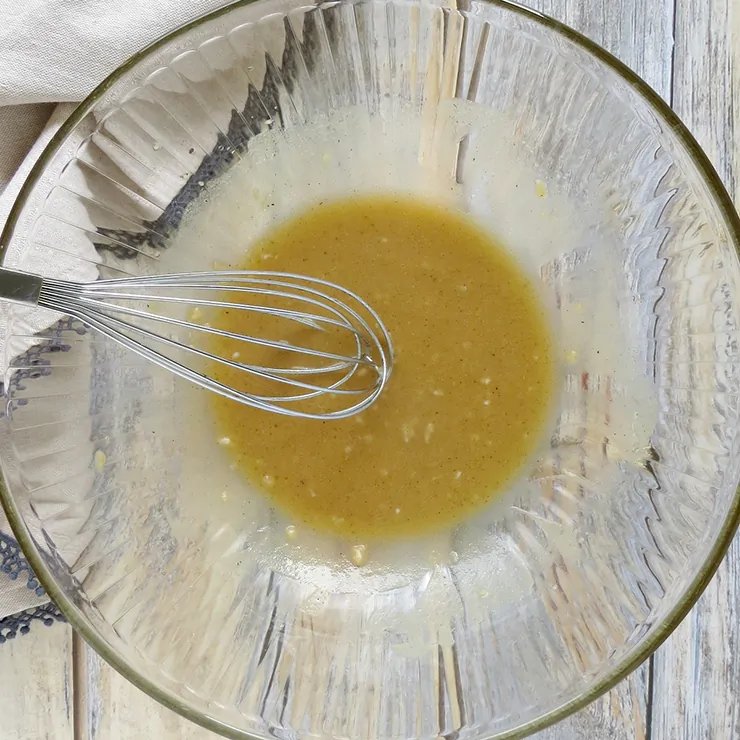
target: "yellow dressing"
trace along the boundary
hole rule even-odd
[[[340,284],[366,299],[382,318],[394,342],[396,356],[392,377],[377,402],[363,414],[343,420],[322,421],[288,418],[248,407],[213,394],[212,401],[218,427],[239,470],[289,516],[316,529],[365,540],[429,532],[450,526],[489,502],[515,476],[535,447],[549,413],[554,390],[553,337],[535,287],[513,258],[464,215],[407,197],[367,196],[322,204],[278,227],[250,250],[240,268],[301,273]],[[235,310],[218,316],[218,327],[240,333],[269,334],[269,319]],[[220,365],[213,369],[217,379],[229,384],[247,386],[237,371]],[[214,339],[212,350],[227,357],[232,349],[227,340]]]

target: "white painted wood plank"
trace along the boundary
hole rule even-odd
[[[523,0],[523,4],[563,22],[588,36],[612,53],[638,73],[666,100],[670,100],[671,91],[674,0]],[[588,707],[557,725],[536,735],[537,740],[617,740],[632,738],[639,740],[646,738],[648,725],[647,710],[649,690],[647,663],[610,692]]]
[[[740,162],[740,142],[736,139],[740,131],[740,39],[740,3],[736,0],[676,0],[676,41],[674,75],[672,90],[674,108],[691,130],[707,153],[731,192],[735,191],[735,180]]]
[[[563,22],[597,42],[645,79],[664,99],[668,99],[671,87],[671,74],[673,43],[673,18],[674,0],[518,0],[523,4]]]
[[[736,740],[740,735],[740,707],[738,701],[738,687],[740,683],[739,617],[740,613],[740,539],[736,538],[728,555],[702,597],[693,610],[655,655],[653,691],[652,740]]]
[[[79,711],[83,713],[78,724],[78,740],[136,740],[147,736],[161,740],[215,740],[218,736],[189,722],[162,706],[135,687],[109,666],[84,644],[81,649],[84,665],[86,696],[84,702],[78,702]],[[536,734],[535,740],[646,740],[646,687],[647,669],[643,666],[617,687],[585,709],[555,726]]]
[[[149,697],[114,670],[85,644],[80,642],[80,648],[77,655],[82,664],[79,672],[81,688],[86,694],[77,704],[80,715],[77,719],[78,734],[75,740],[142,740],[152,738],[159,740],[215,740],[220,737],[186,720]]]
[[[57,623],[49,627],[34,625],[30,634],[16,637],[0,646],[0,736],[5,740],[73,740],[72,657],[72,630],[67,624]]]
[[[534,735],[532,740],[649,740],[647,729],[648,668],[647,662],[611,691],[600,698],[584,709],[554,726]]]
[[[704,740],[734,740],[740,736],[740,703],[737,698],[740,680],[740,539],[736,537],[717,574],[694,609],[654,657],[654,685],[652,723],[652,740]],[[673,106],[698,139],[738,203],[737,176],[740,157],[740,69],[740,0],[677,0],[676,29],[676,48],[673,90]]]

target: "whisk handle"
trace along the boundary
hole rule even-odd
[[[33,305],[38,305],[40,296],[40,292],[43,284],[43,279],[39,276],[23,272],[5,269],[0,267],[0,299],[6,300],[10,302]]]

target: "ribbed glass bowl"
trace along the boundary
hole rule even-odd
[[[20,195],[3,235],[5,265],[78,279],[205,268],[242,251],[266,228],[319,199],[373,191],[407,192],[463,210],[510,248],[542,286],[558,334],[561,387],[547,439],[521,479],[483,513],[449,532],[375,549],[362,569],[351,565],[346,544],[311,534],[293,541],[285,536],[285,519],[232,472],[216,444],[205,398],[67,317],[12,307],[5,330],[5,415],[2,435],[3,501],[14,530],[45,588],[92,647],[137,685],[189,718],[231,737],[476,738],[521,736],[568,714],[617,682],[653,650],[689,609],[724,553],[738,518],[738,219],[714,171],[682,124],[646,85],[597,46],[554,22],[507,3],[470,1],[463,12],[442,4],[379,0],[308,5],[288,0],[236,4],[176,31],[126,63],[86,100],[50,144]]]

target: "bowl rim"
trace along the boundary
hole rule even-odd
[[[58,586],[36,545],[6,482],[4,473],[0,478],[0,501],[13,531],[38,580],[72,626],[99,655],[125,678],[158,702],[208,730],[239,740],[261,740],[258,736],[232,726],[194,707],[188,702],[141,674],[92,627],[82,613]],[[729,547],[740,522],[740,485],[738,485],[724,521],[707,556],[681,597],[650,635],[605,676],[583,693],[542,715],[511,730],[488,736],[480,740],[513,740],[528,736],[568,717],[614,687],[646,660],[668,637],[689,612],[712,578]],[[740,257],[740,217],[718,173],[687,127],[672,109],[647,82],[599,44],[561,22],[510,0],[476,0],[482,3],[497,7],[534,22],[568,40],[601,62],[621,79],[649,105],[652,111],[674,134],[685,149],[702,178],[721,213],[736,252]],[[261,0],[236,0],[223,7],[193,19],[155,40],[130,57],[93,90],[76,108],[51,139],[32,168],[16,198],[0,236],[0,265],[5,259],[8,245],[14,234],[20,214],[47,164],[60,148],[65,139],[103,95],[134,66],[165,45],[190,31],[242,7],[254,4]],[[308,0],[310,5],[321,6],[332,1]]]

